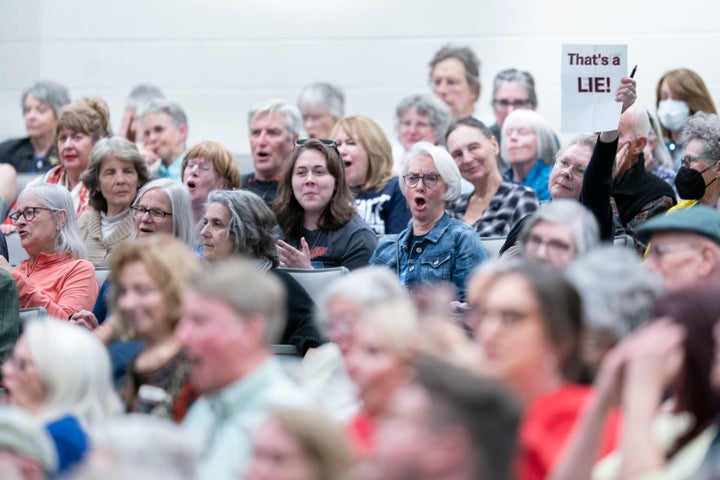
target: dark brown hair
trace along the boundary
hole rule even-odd
[[[303,233],[304,210],[295,197],[292,186],[294,167],[300,155],[307,150],[314,150],[322,154],[326,161],[327,170],[335,178],[335,185],[331,199],[320,216],[317,227],[322,230],[336,230],[347,224],[351,219],[357,215],[354,206],[354,198],[345,178],[344,165],[336,148],[325,146],[320,140],[311,139],[295,149],[278,187],[278,194],[273,206],[279,226],[288,238],[300,238]]]

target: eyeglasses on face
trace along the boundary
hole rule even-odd
[[[14,224],[22,217],[27,221],[32,221],[40,210],[46,210],[51,212],[55,212],[56,210],[44,207],[28,207],[21,211],[16,211],[10,214],[9,217]]]
[[[528,107],[530,104],[530,100],[519,100],[511,101],[504,99],[497,99],[493,101],[493,105],[497,108],[501,110],[506,110],[512,107],[515,109],[520,109]]]
[[[529,235],[525,243],[525,247],[527,250],[534,251],[538,249],[541,245],[545,245],[545,247],[549,253],[558,255],[567,253],[572,249],[572,245],[566,242],[556,239],[546,240],[537,235]]]
[[[296,147],[300,147],[309,141],[313,140],[317,141],[321,143],[325,146],[329,148],[337,148],[337,141],[330,139],[308,138],[303,139],[298,139],[295,143]]]
[[[185,169],[190,170],[196,167],[203,172],[211,172],[215,170],[212,164],[195,160],[191,160],[187,162]]]
[[[406,186],[412,188],[416,186],[421,179],[423,183],[426,187],[432,187],[436,186],[441,176],[440,174],[431,172],[423,175],[421,175],[414,173],[410,173],[402,177]]]
[[[565,158],[559,158],[556,162],[556,166],[561,170],[567,170],[573,174],[574,176],[583,177],[586,171],[586,167],[577,164],[573,164]]]
[[[135,217],[141,217],[148,213],[153,220],[157,221],[161,221],[167,216],[172,216],[172,213],[163,211],[163,210],[156,208],[147,208],[139,206],[131,206],[130,208],[132,212]]]
[[[712,161],[717,160],[713,157],[708,155],[701,155],[693,156],[690,155],[683,157],[682,161],[681,166],[685,168],[690,168],[692,164],[694,164],[699,160],[708,160]]]
[[[698,245],[696,242],[686,241],[684,242],[668,243],[664,243],[651,242],[646,254],[647,257],[654,257],[661,260],[665,255],[676,251],[687,250],[694,248]]]

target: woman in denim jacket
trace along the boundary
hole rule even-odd
[[[411,288],[416,284],[432,284],[440,282],[452,282],[457,289],[457,299],[464,302],[466,278],[475,267],[487,258],[487,253],[474,229],[460,221],[449,217],[445,210],[447,203],[456,199],[460,193],[461,175],[454,161],[445,149],[426,142],[417,142],[404,160],[402,172],[403,181],[401,187],[412,215],[411,225],[397,235],[389,235],[381,238],[370,260],[371,264],[384,265],[396,271],[405,286]]]

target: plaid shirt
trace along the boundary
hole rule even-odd
[[[643,255],[647,246],[647,244],[639,240],[635,233],[636,229],[646,221],[656,215],[664,213],[674,205],[674,199],[667,196],[663,196],[655,200],[651,201],[644,205],[641,211],[630,220],[627,224],[623,224],[620,218],[619,212],[614,198],[611,197],[611,205],[613,216],[613,221],[615,228],[615,236],[625,234],[632,236],[638,254]]]
[[[503,180],[481,217],[473,226],[481,237],[506,236],[516,222],[523,217],[536,211],[539,207],[537,196],[531,188]],[[459,199],[449,204],[447,208],[448,214],[452,217],[462,221],[467,208],[472,192],[461,195]]]
[[[0,361],[4,361],[10,354],[12,349],[16,342],[20,333],[19,304],[19,294],[15,281],[9,273],[0,269]]]

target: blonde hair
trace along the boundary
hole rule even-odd
[[[112,290],[112,303],[118,322],[118,330],[120,334],[133,339],[135,335],[124,317],[121,310],[117,308],[118,302],[118,287],[122,270],[130,264],[137,262],[142,263],[160,291],[167,306],[168,316],[167,320],[170,326],[174,328],[181,318],[181,308],[183,295],[190,277],[200,270],[200,262],[194,253],[179,240],[169,235],[163,234],[156,234],[148,237],[138,238],[121,243],[112,253],[109,262],[111,283],[115,286]]]
[[[299,445],[307,461],[311,462],[319,480],[346,480],[352,478],[353,458],[347,439],[342,428],[324,413],[306,409],[278,409],[272,415],[269,421],[277,421],[282,429]]]
[[[331,137],[335,138],[340,129],[344,130],[347,135],[355,137],[366,152],[368,157],[368,169],[365,184],[360,187],[362,191],[377,192],[382,190],[393,177],[392,166],[393,168],[392,150],[391,145],[379,125],[369,118],[360,115],[340,119],[332,130]]]

